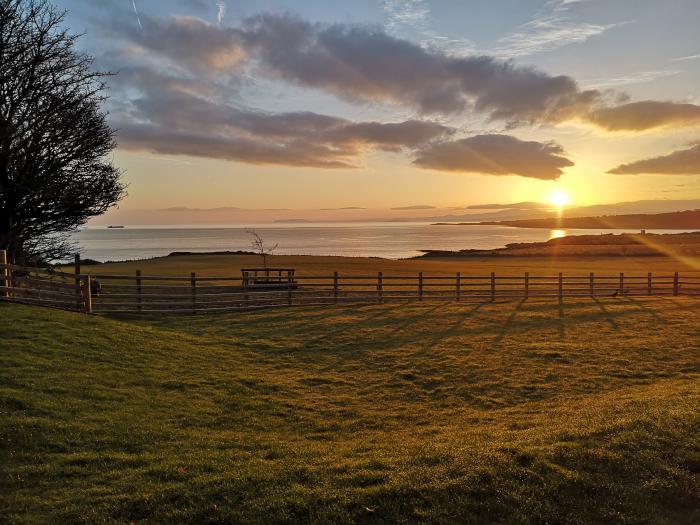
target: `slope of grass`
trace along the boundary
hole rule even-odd
[[[440,523],[698,523],[700,515],[700,301],[687,298],[581,300],[562,304],[541,300],[475,305],[421,304],[292,309],[219,316],[106,319],[13,305],[0,308],[0,521],[12,523],[291,523],[295,522]]]

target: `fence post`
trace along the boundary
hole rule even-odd
[[[419,272],[418,277],[418,283],[419,301],[423,301],[423,272]]]
[[[624,273],[620,271],[619,282],[620,296],[624,296],[625,295],[624,284]]]
[[[527,298],[529,297],[529,272],[525,272],[524,283],[525,292],[524,293],[524,297]]]
[[[85,282],[85,314],[92,314],[92,275],[87,275]]]
[[[673,294],[674,296],[678,296],[679,292],[679,273],[675,271],[674,275],[673,288]]]
[[[249,272],[245,271],[244,273],[243,271],[243,277],[242,286],[244,293],[243,299],[244,301],[244,307],[246,310],[249,306],[249,296],[248,292],[249,276]]]
[[[377,283],[377,288],[378,302],[382,304],[383,298],[383,280],[382,271],[378,272]]]
[[[594,288],[594,273],[592,272],[590,272],[589,277],[589,284],[590,296],[593,297],[594,297],[595,293]]]
[[[141,270],[136,270],[136,275],[135,279],[136,281],[136,285],[137,301],[138,305],[137,307],[139,312],[142,311],[142,289]]]
[[[196,314],[196,276],[195,272],[191,272],[190,280],[191,284],[191,292],[192,312],[194,314]]]
[[[560,302],[562,301],[563,297],[563,273],[559,271],[558,278],[558,297]]]
[[[7,254],[6,250],[0,250],[0,265],[2,265],[2,286],[8,288],[10,287],[11,283],[9,270],[6,265],[8,264],[7,258]],[[1,295],[5,297],[9,297],[10,295],[9,290],[5,290]]]
[[[288,294],[287,301],[289,306],[291,306],[293,301],[292,293],[293,283],[292,274],[291,270],[288,270],[287,273],[288,290]]]
[[[647,295],[652,295],[652,274],[653,273],[649,272],[647,278]]]
[[[490,282],[491,290],[491,301],[493,302],[495,301],[496,283],[495,272],[491,272],[491,278]]]
[[[81,287],[82,283],[80,276],[81,266],[81,261],[80,254],[76,252],[74,259],[75,288],[76,302],[76,310],[81,312],[83,308],[82,293]]]
[[[456,301],[459,302],[461,301],[461,273],[457,271],[456,276],[456,292],[455,290],[456,296]]]
[[[336,271],[334,272],[333,281],[333,288],[334,304],[338,304],[338,287],[339,289],[338,282],[338,272]]]

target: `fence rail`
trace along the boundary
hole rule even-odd
[[[303,305],[328,305],[358,302],[371,303],[423,301],[484,302],[506,299],[537,297],[553,297],[562,300],[567,297],[690,295],[700,297],[700,275],[660,274],[631,275],[623,273],[615,275],[576,275],[534,276],[527,272],[519,276],[499,276],[494,272],[486,276],[462,275],[460,271],[453,275],[428,275],[421,272],[413,275],[392,276],[379,273],[372,275],[299,275],[288,269],[288,275],[275,275],[274,279],[252,278],[244,271],[241,276],[199,276],[194,273],[182,276],[161,276],[143,275],[140,270],[131,275],[100,274],[90,275],[81,273],[80,258],[76,255],[74,273],[63,272],[8,264],[4,252],[0,251],[0,301],[40,305],[90,313],[177,313],[196,314]]]

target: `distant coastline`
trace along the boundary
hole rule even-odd
[[[584,257],[675,256],[700,256],[700,231],[689,233],[657,234],[653,233],[639,234],[622,233],[624,234],[574,235],[551,239],[545,242],[511,243],[502,248],[490,249],[468,249],[455,251],[439,250],[424,250],[424,254],[415,258],[501,257],[505,256],[512,257],[548,256],[553,257],[569,256]]]
[[[616,215],[592,217],[557,217],[498,221],[464,222],[454,223],[442,222],[432,224],[441,226],[460,226],[487,225],[506,226],[522,228],[575,229],[641,229],[689,230],[700,229],[700,209],[677,212],[654,214],[642,214]]]

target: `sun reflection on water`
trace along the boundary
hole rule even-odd
[[[550,231],[550,233],[549,238],[552,239],[565,237],[567,234],[567,230],[561,229],[555,229]]]

